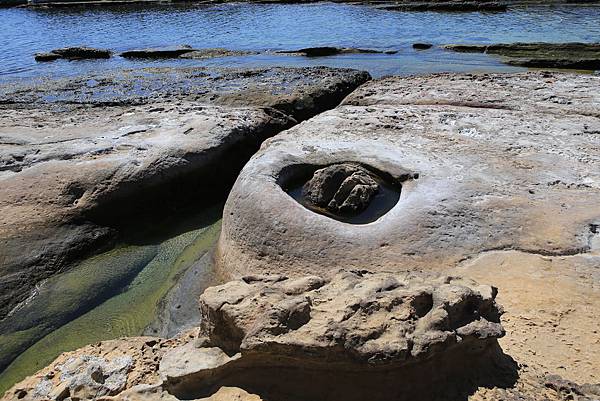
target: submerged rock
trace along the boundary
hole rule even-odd
[[[320,57],[337,55],[342,54],[378,54],[376,53],[385,54],[395,54],[397,51],[385,51],[372,49],[350,48],[324,47],[310,47],[296,50],[280,51],[276,53],[289,54],[299,54],[308,57]]]
[[[539,68],[554,68],[571,69],[596,70],[600,69],[600,43],[513,43],[511,44],[475,45],[446,45],[445,48],[453,51],[467,53],[485,53],[500,56],[505,63],[516,66]]]
[[[147,59],[170,58],[176,58],[188,53],[192,52],[197,50],[188,45],[177,45],[175,46],[169,46],[150,48],[139,49],[135,49],[127,51],[120,53],[120,56],[126,58],[142,58]]]
[[[313,176],[305,185],[303,189],[303,195],[309,204],[321,208],[325,208],[334,213],[357,213],[365,209],[369,204],[372,198],[379,190],[379,186],[372,173],[359,165],[347,163],[332,165],[316,171]]]
[[[206,49],[202,49],[194,50],[190,52],[186,52],[179,56],[180,58],[191,59],[200,59],[215,58],[224,57],[245,56],[259,53],[251,51],[236,50],[232,50],[221,48],[208,48]]]
[[[65,48],[56,49],[45,53],[38,53],[34,56],[36,61],[52,61],[58,59],[78,60],[89,59],[106,59],[110,58],[112,53],[110,50],[85,47],[67,47]]]

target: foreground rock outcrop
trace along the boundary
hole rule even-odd
[[[241,388],[271,400],[305,400],[318,398],[324,400],[363,400],[368,393],[370,400],[429,398],[442,394],[455,395],[471,389],[484,374],[503,372],[496,365],[504,360],[495,340],[505,334],[499,321],[502,309],[495,303],[496,289],[467,280],[418,272],[391,273],[350,272],[342,271],[329,280],[314,275],[292,280],[282,276],[249,277],[206,290],[199,300],[203,321],[198,334],[190,333],[173,340],[130,339],[103,343],[61,356],[49,367],[14,387],[6,394],[26,400],[73,398],[84,400],[115,396],[119,399],[138,399],[152,389],[150,399],[166,397],[165,392],[182,400],[208,396],[224,386]]]
[[[263,140],[315,114],[335,106],[351,91],[369,78],[368,74],[352,70],[314,69],[210,70],[201,69],[152,69],[37,83],[33,86],[5,85],[0,90],[2,120],[0,124],[0,252],[0,320],[8,316],[1,326],[3,334],[27,330],[20,322],[17,306],[31,295],[36,284],[55,273],[66,269],[71,262],[111,244],[120,232],[137,219],[155,219],[173,214],[190,205],[198,207],[223,199],[244,163],[258,148]],[[24,343],[10,341],[10,350],[3,346],[0,369],[30,343],[31,339]],[[53,317],[53,322],[71,318],[66,314]],[[48,331],[47,322],[38,322]]]
[[[424,77],[388,78],[367,83],[348,97],[342,105],[270,139],[243,169],[227,201],[218,249],[218,267],[221,277],[236,278],[251,274],[328,275],[339,267],[374,270],[415,269],[437,270],[468,277],[497,286],[506,309],[505,319],[509,334],[499,341],[505,351],[521,364],[576,382],[600,383],[600,338],[595,317],[600,311],[600,296],[598,292],[600,197],[600,115],[599,76],[537,72],[511,75],[493,74],[467,75],[441,74]],[[290,183],[312,171],[344,162],[359,163],[389,175],[389,180],[401,185],[400,197],[391,209],[369,224],[350,224],[304,207],[289,191]]]
[[[388,269],[400,266],[434,269],[451,268],[466,257],[486,250],[515,249],[547,255],[569,255],[589,250],[590,224],[600,217],[600,210],[596,199],[600,190],[598,134],[600,130],[600,98],[594,89],[600,82],[599,76],[530,73],[513,75],[438,75],[423,77],[382,79],[363,86],[346,99],[343,105],[289,130],[268,141],[246,166],[238,178],[226,204],[219,248],[219,268],[223,277],[282,272],[289,274],[324,274],[335,266]],[[347,224],[316,213],[304,207],[286,192],[287,186],[309,166],[322,167],[342,162],[358,163],[386,173],[402,187],[402,194],[394,207],[372,224]],[[552,225],[544,217],[552,215]]]
[[[477,45],[448,45],[444,48],[457,52],[470,53],[485,53],[498,56],[507,64],[517,66],[537,68],[554,68],[565,69],[596,70],[600,70],[600,43],[511,43],[509,44]]]

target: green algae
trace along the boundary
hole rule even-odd
[[[67,322],[91,309],[120,291],[156,256],[157,246],[128,246],[114,249],[83,261],[73,268],[64,273],[51,277],[37,287],[37,295],[30,301],[0,323],[0,366],[4,366],[29,347],[44,336]]]
[[[178,276],[209,250],[215,243],[220,232],[221,220],[210,223],[201,228],[188,231],[161,242],[157,245],[127,246],[120,248],[121,252],[143,249],[149,250],[155,253],[154,257],[144,266],[124,290],[92,309],[43,337],[15,359],[0,375],[0,394],[7,390],[10,386],[47,365],[61,353],[98,341],[128,336],[140,335],[155,318],[159,302],[176,283]],[[62,285],[75,288],[81,284],[73,277]],[[110,253],[100,255],[96,262],[101,261],[105,258],[111,259]],[[14,337],[28,334],[24,333],[14,333]],[[107,261],[98,264],[106,265]]]

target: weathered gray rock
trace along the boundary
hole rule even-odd
[[[510,44],[476,45],[448,45],[444,48],[457,52],[474,53],[485,53],[500,56],[505,63],[512,65],[525,67],[546,68],[555,68],[589,70],[596,70],[600,69],[600,43],[512,43]]]
[[[98,49],[82,46],[84,47],[68,47],[56,49],[45,53],[36,53],[35,58],[36,61],[52,61],[58,59],[76,60],[91,59],[107,59],[111,57],[112,51],[105,49]]]
[[[358,165],[347,163],[335,164],[316,171],[313,176],[304,186],[303,191],[303,195],[307,202],[313,206],[326,209],[334,213],[357,213],[365,209],[369,204],[372,198],[379,190],[379,185],[371,172]]]
[[[387,78],[364,85],[347,98],[342,106],[320,115],[269,140],[244,168],[228,198],[218,250],[218,270],[225,277],[241,277],[248,274],[325,275],[337,266],[388,270],[407,266],[426,269],[448,269],[470,256],[489,249],[518,249],[546,255],[567,255],[589,250],[589,223],[600,216],[597,199],[600,189],[600,159],[597,134],[600,130],[600,97],[595,89],[600,83],[599,76],[546,73],[529,73],[512,75],[434,75],[426,77]],[[399,179],[409,173],[418,174],[418,179],[404,180],[400,199],[394,207],[374,222],[367,224],[347,224],[313,212],[296,202],[284,189],[296,170],[307,166],[321,166],[342,162],[354,162],[369,166]]]

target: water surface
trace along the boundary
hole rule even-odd
[[[430,51],[414,51],[411,43],[424,42],[435,44],[460,43],[489,43],[522,41],[571,42],[600,42],[600,6],[568,6],[515,8],[503,13],[454,13],[385,11],[370,6],[327,3],[305,4],[263,4],[230,3],[214,5],[158,5],[44,9],[0,9],[0,48],[1,52],[0,77],[23,77],[45,75],[67,75],[116,68],[147,66],[147,62],[128,61],[119,57],[98,61],[35,63],[33,53],[71,45],[87,45],[121,51],[141,47],[180,44],[189,44],[198,48],[220,47],[263,52],[324,45],[399,50],[397,55],[347,55],[312,59],[296,56],[263,54],[247,57],[222,58],[205,61],[192,60],[160,61],[154,65],[222,65],[245,66],[294,65],[322,65],[352,67],[369,70],[374,76],[389,74],[409,74],[439,71],[517,70],[487,56],[458,54],[435,49]]]

